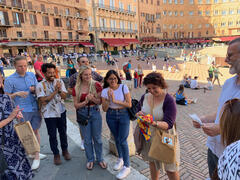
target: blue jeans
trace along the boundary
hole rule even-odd
[[[0,68],[0,73],[1,73],[3,77],[5,77],[4,70],[3,69],[5,68],[1,67]]]
[[[107,123],[110,130],[114,137],[119,157],[120,158],[122,158],[124,162],[124,166],[129,167],[130,165],[129,154],[129,150],[127,140],[129,133],[129,131],[130,121],[128,112],[126,108],[124,109],[113,109],[109,108],[107,112],[106,117]]]
[[[137,88],[138,86],[138,79],[136,78],[134,78],[134,88]]]
[[[102,118],[100,112],[99,106],[95,105],[97,106],[91,106],[90,109],[90,119],[88,120],[88,124],[87,126],[83,126],[79,124],[82,134],[84,137],[84,143],[85,151],[88,163],[89,162],[93,162],[95,161],[94,152],[95,149],[96,157],[96,158],[98,162],[102,162],[103,161],[102,152],[102,141],[101,137],[102,129]],[[88,107],[84,107],[78,110],[79,111],[83,111],[80,113],[88,113]],[[93,143],[91,142],[94,142],[94,150],[93,151]]]
[[[211,179],[214,174],[215,169],[216,171],[218,161],[218,157],[209,149],[208,150],[208,154],[207,159],[208,163],[209,175]]]

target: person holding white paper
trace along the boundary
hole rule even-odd
[[[240,72],[240,38],[237,38],[232,41],[229,44],[225,61],[230,65],[230,66],[229,70],[230,74],[236,74],[235,76],[227,80],[226,81],[223,86],[222,90],[218,103],[219,103],[217,111],[212,114],[200,117],[200,118],[203,123],[202,130],[203,128],[204,133],[208,135],[209,136],[207,141],[208,153],[208,162],[209,174],[211,178],[213,174],[213,173],[217,166],[218,159],[222,154],[225,147],[223,146],[221,142],[219,122],[220,117],[221,113],[221,110],[225,102],[231,99],[236,98],[240,99],[240,76],[239,78]],[[193,121],[193,125],[196,129],[201,127],[199,123]]]

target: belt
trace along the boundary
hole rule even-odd
[[[98,110],[99,109],[99,105],[93,105],[88,108],[91,110]],[[88,107],[89,106],[85,106],[83,107],[78,109],[78,110],[83,109],[85,110],[86,109],[87,111]]]
[[[118,109],[108,108],[109,111],[121,112],[125,112],[127,109],[126,108]]]

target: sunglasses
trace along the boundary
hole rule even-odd
[[[85,63],[89,61],[81,61],[81,63]]]
[[[233,104],[237,102],[240,102],[240,99],[236,98],[232,99],[231,99],[225,102],[225,106],[226,104],[229,108],[231,113],[232,113]]]

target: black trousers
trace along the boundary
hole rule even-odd
[[[66,111],[63,113],[62,113],[60,118],[45,118],[45,122],[46,124],[49,137],[50,147],[54,155],[58,155],[59,153],[58,147],[57,134],[57,129],[60,137],[61,147],[62,151],[66,151],[68,147],[67,136],[67,132],[66,134],[67,129],[66,118]]]

